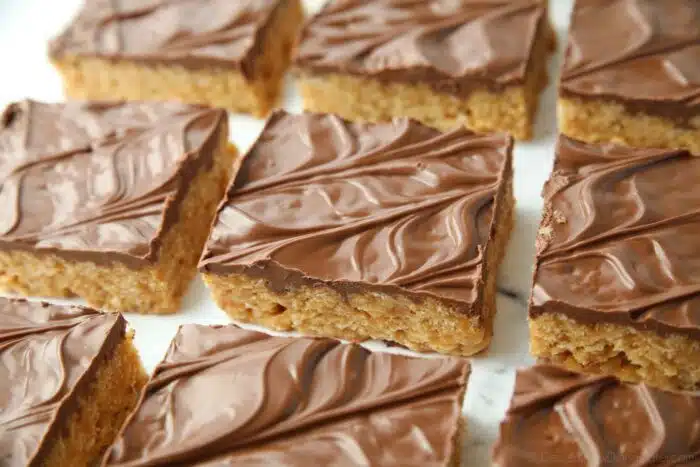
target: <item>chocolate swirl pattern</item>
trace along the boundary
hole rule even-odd
[[[327,339],[275,337],[230,326],[185,325],[181,328],[164,360],[157,368],[145,391],[140,407],[132,416],[106,458],[106,466],[161,466],[181,463],[189,465],[287,465],[291,466],[316,465],[441,465],[449,458],[469,368],[465,360],[453,358],[417,359],[382,353],[372,353],[361,347]]]
[[[46,104],[30,101],[9,105],[0,120],[0,224],[0,249],[30,249],[99,261],[116,259],[131,264],[145,264],[156,259],[161,238],[176,218],[185,187],[201,165],[211,163],[211,154],[202,150],[213,137],[224,112],[174,103],[86,103]]]
[[[536,315],[544,310],[561,312],[582,321],[623,323],[646,329],[700,336],[700,260],[700,189],[700,159],[684,151],[640,150],[607,145],[595,146],[560,137],[555,171],[546,188],[546,220],[543,226],[547,235],[539,254],[532,299],[531,314]]]
[[[620,467],[669,467],[696,466],[700,464],[700,397],[695,393],[671,393],[640,385],[626,384],[612,377],[582,375],[550,365],[539,365],[517,372],[515,394],[505,420],[501,425],[500,438],[493,450],[494,465],[500,467],[558,466],[585,467],[601,466]]]
[[[697,112],[700,100],[700,3],[694,0],[666,0],[662,2],[654,0],[577,0],[573,14],[568,46],[562,73],[561,91],[565,95],[593,96],[624,100],[646,101],[655,105],[672,103],[678,110],[684,108]]]
[[[219,273],[243,271],[253,275],[266,268],[271,287],[288,288],[323,280],[346,290],[359,283],[394,291],[401,289],[418,294],[429,294],[461,302],[469,302],[475,299],[484,259],[483,252],[490,233],[496,193],[510,167],[510,139],[503,135],[477,136],[462,128],[443,134],[410,120],[397,120],[392,123],[367,125],[350,123],[331,115],[289,115],[279,111],[271,117],[261,138],[246,157],[225,204],[221,207],[200,264],[203,269]]]
[[[266,26],[276,7],[285,2],[262,0],[161,0],[128,1],[124,0],[97,0],[86,2],[80,14],[67,30],[53,41],[50,47],[50,53],[53,57],[74,56],[89,56],[158,62],[177,61],[180,65],[198,66],[215,65],[241,68],[245,73],[250,71],[258,37]]]
[[[110,352],[125,331],[125,320],[118,314],[102,314],[92,310],[78,307],[65,308],[52,305],[0,298],[0,464],[7,467],[37,465],[43,454],[45,440],[52,438],[56,431],[62,429],[64,420],[72,414],[72,409],[85,385],[90,383],[96,369],[96,363],[105,352]]]
[[[465,95],[475,87],[502,88],[524,82],[531,49],[540,22],[545,20],[546,13],[544,2],[537,0],[433,0],[427,1],[381,0],[369,2],[361,0],[338,0],[329,3],[307,26],[302,34],[296,60],[298,67],[317,72],[335,72],[410,82],[427,82],[439,91]]]

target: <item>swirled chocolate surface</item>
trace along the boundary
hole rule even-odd
[[[617,100],[635,109],[640,109],[652,114],[662,114],[679,119],[697,115],[700,110],[700,3],[695,0],[577,0],[573,11],[567,49],[561,77],[561,93],[566,96],[592,97]]]
[[[545,215],[540,234],[540,251],[538,255],[530,312],[533,317],[541,313],[561,313],[584,323],[612,322],[665,333],[670,332],[700,338],[700,191],[700,159],[684,151],[634,149],[609,145],[586,144],[562,136],[559,141],[554,172],[545,189]]]
[[[272,290],[283,291],[322,282],[344,294],[371,289],[420,297],[430,296],[451,301],[454,306],[469,312],[478,297],[484,272],[484,251],[493,234],[495,202],[511,175],[511,139],[505,135],[475,135],[462,128],[444,134],[408,119],[398,119],[391,123],[371,124],[351,123],[329,114],[292,115],[279,111],[271,116],[259,139],[245,157],[238,175],[217,215],[200,264],[201,270],[221,274],[236,272],[264,278]]]
[[[613,377],[582,375],[551,365],[538,365],[517,372],[515,393],[505,419],[501,424],[500,437],[493,449],[493,463],[495,467],[524,467],[555,466],[588,467],[606,466],[613,467],[687,467],[700,465],[700,395],[696,393],[671,393],[641,385],[623,383]]]
[[[50,443],[66,429],[66,420],[75,413],[77,401],[85,395],[102,363],[111,353],[124,336],[126,323],[121,315],[102,313],[82,307],[66,307],[0,298],[0,463],[3,467],[40,466]]]
[[[465,95],[475,88],[503,89],[508,86],[524,84],[535,40],[547,25],[545,2],[538,0],[438,0],[415,1],[394,0],[333,0],[308,22],[301,35],[295,63],[300,70],[321,73],[345,73],[385,80],[427,84],[440,92]]]
[[[153,263],[157,258],[162,238],[176,219],[189,182],[201,168],[211,164],[219,131],[225,131],[225,112],[175,103],[86,103],[46,104],[33,101],[23,101],[9,106],[0,117],[0,213],[0,250],[25,249],[35,252],[50,252],[71,259],[99,262],[117,260],[136,267]]]
[[[254,60],[259,51],[262,37],[276,9],[286,4],[286,0],[86,0],[82,9],[65,31],[50,43],[50,56],[59,59],[66,56],[88,56],[146,62],[168,62],[190,67],[219,66],[237,68],[247,74],[251,72]]]
[[[359,346],[328,339],[276,337],[232,326],[183,325],[177,334],[163,362],[159,364],[145,390],[140,406],[132,415],[105,459],[106,466],[220,465],[303,465],[446,466],[452,454],[469,367],[467,360],[456,358],[425,359],[371,352]]]

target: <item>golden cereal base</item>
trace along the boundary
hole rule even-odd
[[[686,149],[696,154],[700,154],[700,115],[690,120],[690,128],[678,125],[671,119],[639,113],[629,113],[622,104],[598,99],[559,98],[558,111],[559,125],[562,133],[572,138],[591,143],[600,143],[611,142],[634,147],[682,149]]]
[[[133,345],[131,336],[127,336],[114,350],[112,355],[99,370],[87,396],[80,400],[77,411],[69,418],[64,435],[54,441],[41,465],[49,467],[79,467],[96,465],[105,451],[114,440],[127,416],[136,406],[140,393],[148,378],[143,368],[137,351]]]
[[[174,64],[145,64],[124,60],[108,60],[94,57],[72,56],[52,60],[62,76],[66,95],[74,99],[99,100],[173,100],[224,108],[234,112],[250,113],[259,117],[265,116],[276,105],[281,92],[284,74],[290,62],[291,51],[303,19],[303,11],[299,0],[289,0],[275,15],[261,40],[261,55],[256,57],[250,79],[235,69],[222,68],[193,69]]]
[[[502,201],[498,202],[495,217],[496,235],[487,248],[485,280],[481,292],[482,299],[481,306],[472,316],[465,315],[439,300],[430,298],[417,302],[402,295],[391,295],[373,292],[350,294],[346,298],[328,286],[302,287],[280,295],[271,291],[262,279],[236,274],[220,275],[205,272],[204,279],[211,290],[215,302],[235,320],[262,325],[272,329],[288,331],[294,330],[313,335],[338,338],[354,341],[377,339],[392,341],[417,351],[430,351],[463,356],[472,355],[486,348],[490,344],[495,306],[497,270],[504,255],[513,220],[513,208],[512,185],[508,182]]]
[[[182,297],[196,272],[196,266],[208,233],[208,229],[218,204],[225,190],[233,165],[235,150],[228,144],[226,132],[221,131],[221,140],[214,156],[214,165],[210,170],[202,169],[190,185],[181,206],[178,220],[165,235],[160,248],[158,259],[152,266],[134,269],[120,263],[98,264],[87,261],[70,261],[53,254],[40,254],[30,251],[13,250],[0,252],[0,290],[27,296],[54,297],[80,297],[86,300],[91,307],[113,311],[148,313],[172,313],[177,311]]]
[[[606,323],[598,323],[594,325],[581,324],[563,315],[555,313],[546,313],[530,320],[531,351],[535,356],[575,371],[593,373],[611,374],[623,380],[633,382],[642,382],[665,389],[677,389],[696,390],[700,385],[700,343],[680,335],[671,335],[663,336],[651,331],[637,330],[628,326]]]
[[[542,30],[534,46],[532,63],[523,86],[509,87],[500,93],[484,89],[473,91],[466,99],[438,92],[424,84],[385,83],[374,79],[334,73],[330,74],[316,74],[302,70],[299,80],[299,88],[306,110],[318,112],[332,112],[350,120],[371,121],[384,121],[403,116],[412,118],[444,131],[462,124],[476,132],[506,131],[521,140],[531,140],[534,117],[540,93],[547,84],[547,58],[555,45],[555,35],[548,24]]]

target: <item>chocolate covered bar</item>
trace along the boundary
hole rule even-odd
[[[700,2],[684,0],[638,0],[633,2],[624,0],[577,0],[572,14],[568,47],[561,75],[559,109],[559,124],[561,132],[571,137],[588,142],[615,142],[636,147],[684,148],[700,154]]]
[[[218,211],[199,266],[217,302],[232,318],[283,330],[297,330],[315,335],[353,340],[376,339],[389,340],[416,350],[429,350],[458,355],[471,355],[489,346],[494,315],[496,275],[512,226],[512,139],[504,134],[476,135],[461,127],[445,134],[409,119],[398,119],[390,123],[365,124],[351,123],[331,114],[291,115],[279,110],[271,116],[258,140],[244,157],[242,165]]]
[[[96,308],[147,313],[175,312],[192,277],[215,210],[228,182],[235,152],[228,144],[227,119],[224,111],[175,103],[100,103],[73,102],[61,104],[48,104],[28,100],[9,105],[0,116],[0,220],[0,289],[25,295],[66,297],[79,296]]]
[[[97,100],[178,100],[189,103],[202,104],[263,116],[275,105],[281,92],[282,82],[303,16],[300,0],[207,0],[128,2],[108,2],[97,0],[86,0],[81,10],[69,26],[51,42],[49,49],[50,58],[62,76],[66,93],[73,98]]]
[[[332,0],[305,25],[293,63],[306,109],[319,112],[333,112],[349,119],[376,121],[389,120],[393,117],[411,117],[443,130],[462,124],[477,132],[505,131],[520,139],[530,139],[540,92],[547,84],[547,59],[555,44],[555,37],[549,23],[546,0],[431,0],[416,2],[396,0]]]
[[[104,451],[113,441],[127,415],[136,405],[140,391],[148,380],[132,341],[133,335],[122,316],[114,313],[103,313],[83,307],[67,307],[0,298],[0,465],[8,467],[33,466],[68,467],[94,465],[99,462]]]
[[[592,467],[602,465],[617,466],[665,466],[688,467],[697,465],[698,459],[697,447],[699,442],[700,396],[696,393],[676,393],[655,389],[643,384],[628,384],[610,376],[595,376],[578,374],[556,366],[542,364],[517,371],[514,397],[500,428],[500,436],[493,450],[493,467],[530,467],[551,466]]]
[[[228,466],[279,465],[303,467],[313,465],[343,465],[458,466],[461,443],[462,405],[469,369],[468,361],[457,358],[426,359],[371,352],[362,347],[329,339],[276,337],[234,326],[206,326],[189,324],[181,327],[164,359],[156,368],[144,391],[138,407],[125,424],[117,440],[105,456],[103,466],[168,466],[173,465]]]
[[[576,370],[614,374],[624,380],[641,381],[660,387],[694,389],[700,384],[700,318],[696,307],[700,305],[700,214],[700,159],[685,150],[637,149],[609,144],[598,145],[580,142],[563,136],[559,140],[554,170],[545,188],[545,211],[538,238],[538,251],[530,309],[531,349],[536,356]]]

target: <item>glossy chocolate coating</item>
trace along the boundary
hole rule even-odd
[[[503,134],[476,135],[461,127],[445,134],[405,118],[381,124],[353,124],[329,114],[290,115],[280,110],[270,118],[259,139],[245,157],[238,175],[217,215],[200,264],[202,271],[219,274],[240,273],[264,278],[271,289],[277,292],[323,283],[343,294],[372,290],[409,295],[418,299],[429,297],[450,301],[450,305],[468,313],[479,298],[484,273],[485,249],[494,234],[494,211],[511,176],[511,138]]]
[[[561,77],[561,93],[565,96],[607,99],[621,102],[631,110],[641,110],[653,115],[660,115],[683,121],[700,113],[700,3],[695,0],[577,0],[572,15],[569,40]]]
[[[86,260],[101,263],[117,260],[134,268],[156,262],[163,237],[176,220],[189,183],[201,168],[212,165],[214,148],[219,142],[219,131],[225,131],[226,115],[224,111],[173,103],[84,103],[46,104],[28,100],[10,105],[0,116],[0,209],[0,250],[28,250],[34,253],[53,253],[70,260]]]
[[[163,362],[159,364],[146,388],[141,402],[106,457],[105,466],[217,465],[279,465],[305,467],[311,465],[444,466],[453,454],[455,438],[459,433],[459,419],[469,366],[466,360],[457,358],[426,359],[371,352],[359,346],[328,339],[276,337],[232,326],[183,325],[175,338]]]
[[[302,32],[295,62],[299,69],[316,73],[334,73],[349,74],[381,80],[426,84],[441,93],[465,95],[478,88],[501,90],[509,86],[523,84],[532,58],[532,47],[541,28],[547,27],[546,3],[539,0],[432,0],[408,2],[404,0],[335,0],[329,2],[317,15],[310,20]]]
[[[285,4],[286,0],[133,0],[116,2],[109,0],[86,0],[82,9],[66,30],[52,41],[49,54],[56,59],[77,56],[141,62],[168,63],[192,68],[217,67],[238,69],[248,76],[252,74],[255,59],[259,54],[262,36],[267,29],[275,10]]]
[[[645,385],[623,383],[613,377],[582,375],[552,365],[538,365],[518,372],[514,397],[500,429],[500,437],[493,449],[493,467],[534,467],[545,466],[596,467],[605,465],[611,467],[687,467],[700,465],[700,396],[696,393],[673,393],[651,388]]]

